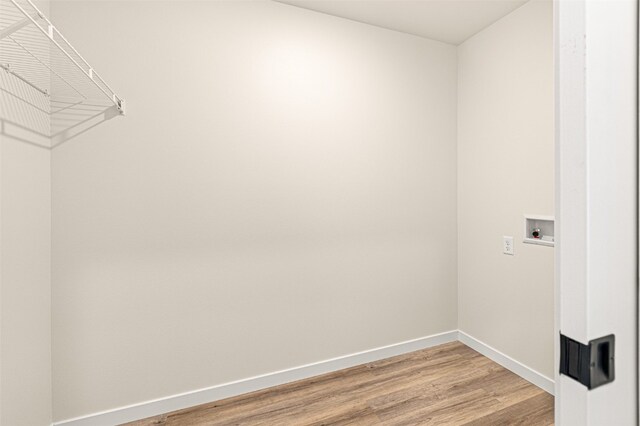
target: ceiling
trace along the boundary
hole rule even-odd
[[[527,2],[529,0],[275,0],[283,3],[356,21],[457,45]]]

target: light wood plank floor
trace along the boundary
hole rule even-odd
[[[432,425],[553,425],[553,397],[461,343],[455,342],[303,380],[131,423],[126,426],[170,425],[175,426],[218,425]]]

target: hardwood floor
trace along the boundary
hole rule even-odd
[[[553,397],[545,392],[459,342],[455,342],[299,381],[127,424],[131,426],[167,425],[174,426],[221,425],[471,425],[553,425]]]

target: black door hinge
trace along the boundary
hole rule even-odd
[[[560,373],[570,377],[584,385],[590,390],[615,380],[615,370],[614,366],[615,354],[615,337],[613,334],[600,338],[592,340],[586,345],[561,334],[560,335]]]

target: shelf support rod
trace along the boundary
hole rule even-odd
[[[46,68],[54,75],[60,79],[63,82],[70,88],[75,91],[78,95],[84,99],[86,99],[86,97],[71,84],[54,70],[46,63],[36,56],[23,45],[17,41],[11,38],[15,44],[19,46],[27,54]]]
[[[16,72],[12,70],[10,64],[0,64],[0,68],[4,70],[8,73],[14,76],[37,91],[48,97],[50,96],[48,91],[39,87],[28,80]]]

